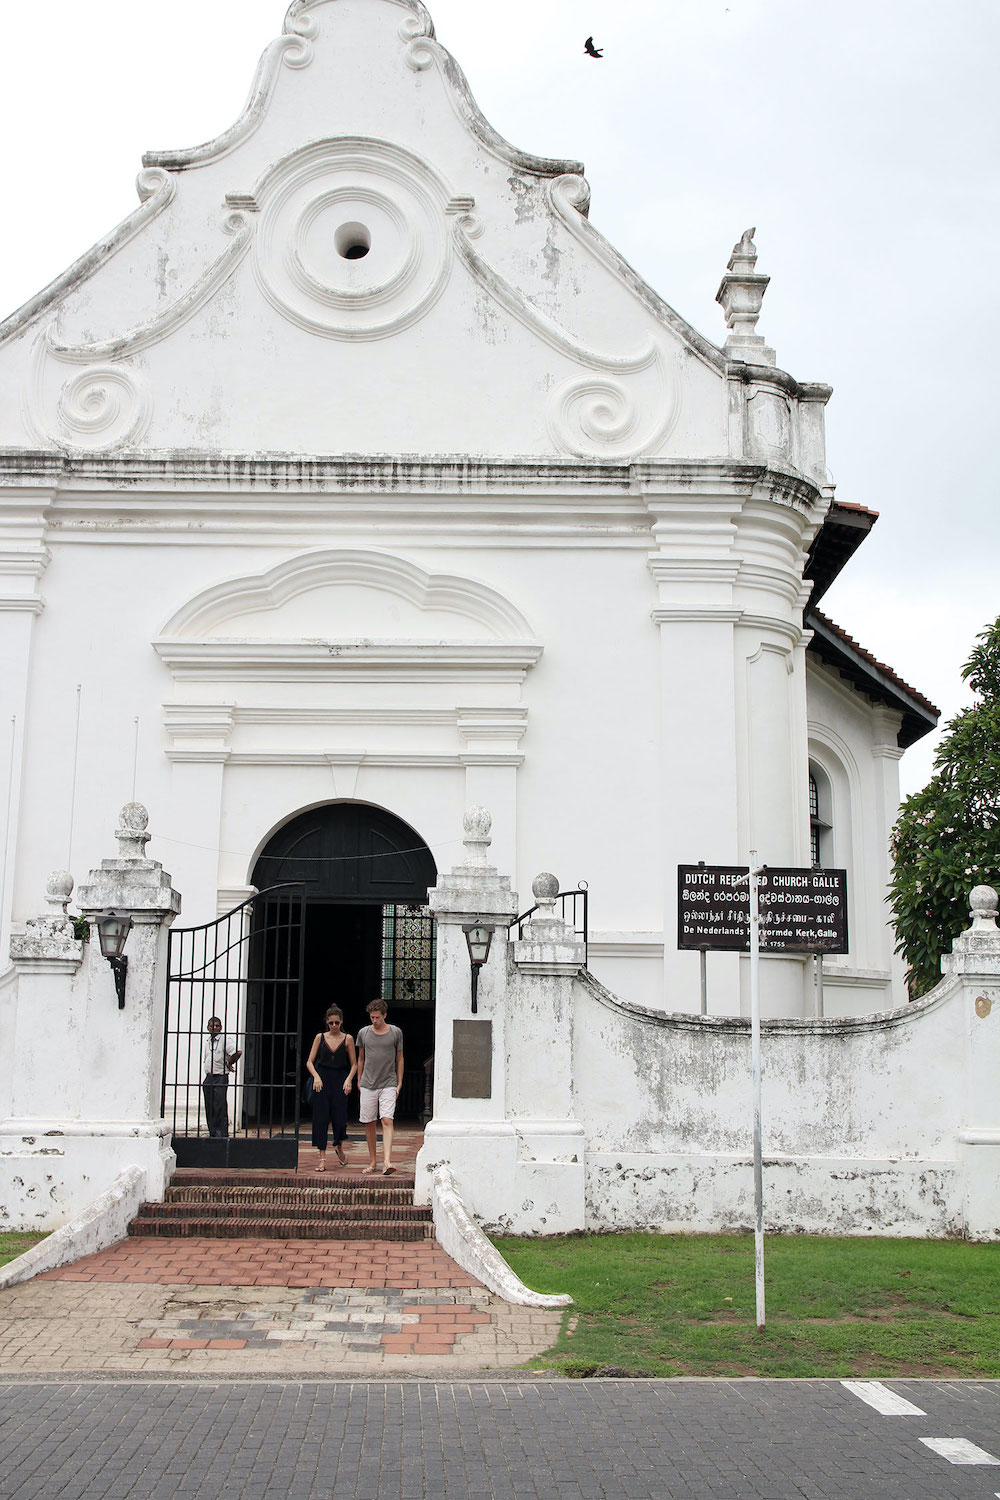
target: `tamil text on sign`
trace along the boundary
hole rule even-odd
[[[760,948],[762,952],[844,953],[848,950],[847,883],[846,870],[778,867],[766,867],[759,876]],[[678,948],[749,951],[749,896],[746,866],[679,865],[678,870]]]

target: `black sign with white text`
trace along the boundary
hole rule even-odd
[[[778,867],[766,867],[759,876],[760,952],[844,953],[848,951],[847,879],[846,870]],[[749,952],[749,893],[746,866],[678,865],[678,948]]]

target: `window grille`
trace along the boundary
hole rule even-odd
[[[822,857],[827,849],[826,835],[830,832],[830,824],[821,816],[819,784],[811,769],[808,776],[809,793],[810,839],[810,858],[813,866],[821,866],[823,861]]]
[[[382,920],[382,995],[391,1009],[430,1009],[434,1002],[434,921],[428,907],[415,904],[396,903],[384,906]]]

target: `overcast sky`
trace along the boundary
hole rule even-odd
[[[757,226],[758,268],[772,277],[759,327],[796,378],[829,382],[828,459],[840,499],[877,509],[882,519],[822,607],[867,647],[950,715],[966,701],[958,673],[978,630],[1000,612],[1000,515],[995,477],[998,295],[997,60],[1000,55],[1000,6],[989,0],[614,0],[438,1],[430,6],[439,38],[457,57],[487,118],[511,143],[537,154],[582,159],[592,188],[591,219],[669,303],[705,334],[721,344],[726,326],[713,298],[732,245],[748,225]],[[0,18],[4,231],[0,239],[0,317],[19,306],[135,206],[134,179],[145,149],[191,146],[219,133],[241,112],[260,50],[282,28],[281,0],[133,0],[45,0],[44,6],[5,5]],[[930,744],[924,740],[902,762],[904,791],[921,786],[930,772]],[[582,54],[588,32],[606,52],[598,63]]]

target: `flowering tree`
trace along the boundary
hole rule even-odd
[[[969,921],[968,893],[975,884],[1000,884],[1000,617],[981,634],[962,673],[979,700],[953,718],[934,758],[935,773],[926,787],[903,801],[892,835],[894,870],[888,899],[896,921],[897,950],[905,954],[911,998],[922,996],[941,979],[940,959]]]

